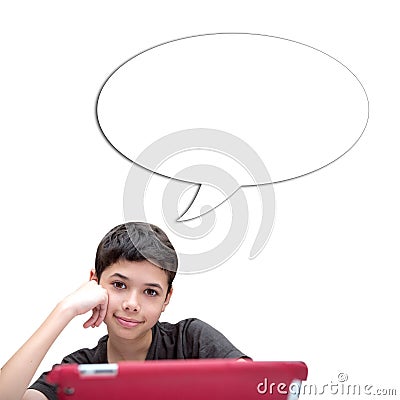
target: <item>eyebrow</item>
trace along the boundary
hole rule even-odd
[[[124,280],[129,281],[131,280],[127,277],[119,273],[115,273],[108,278],[110,278],[117,277]],[[144,286],[147,286],[159,288],[161,290],[163,290],[161,285],[157,283],[145,283]]]
[[[116,277],[129,281],[130,279],[127,277],[119,273],[115,273],[109,277],[111,278]]]
[[[145,286],[156,287],[160,289],[161,290],[163,290],[160,284],[156,283],[146,283]]]

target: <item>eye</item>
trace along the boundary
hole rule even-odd
[[[144,293],[149,296],[152,297],[153,297],[158,295],[158,292],[157,291],[153,289],[148,288],[146,289],[145,289]]]
[[[120,290],[122,289],[126,289],[126,287],[125,283],[118,281],[114,281],[116,282],[112,282],[113,287]]]

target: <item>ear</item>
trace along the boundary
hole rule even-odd
[[[168,305],[173,292],[173,289],[172,286],[169,292],[166,297],[166,298],[162,307],[162,312],[164,312],[167,305]]]
[[[96,280],[94,281],[98,282],[98,279],[96,275],[95,269],[91,269],[90,274],[90,279],[88,280]]]

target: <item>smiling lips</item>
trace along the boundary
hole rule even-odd
[[[143,323],[145,321],[139,321],[122,317],[119,317],[115,315],[114,316],[120,325],[126,328],[132,328],[137,326]]]

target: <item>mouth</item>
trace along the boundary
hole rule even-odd
[[[116,315],[114,315],[114,316],[119,324],[123,327],[128,328],[132,328],[144,323],[144,321],[140,321],[133,319],[126,318],[124,317],[120,317]]]

